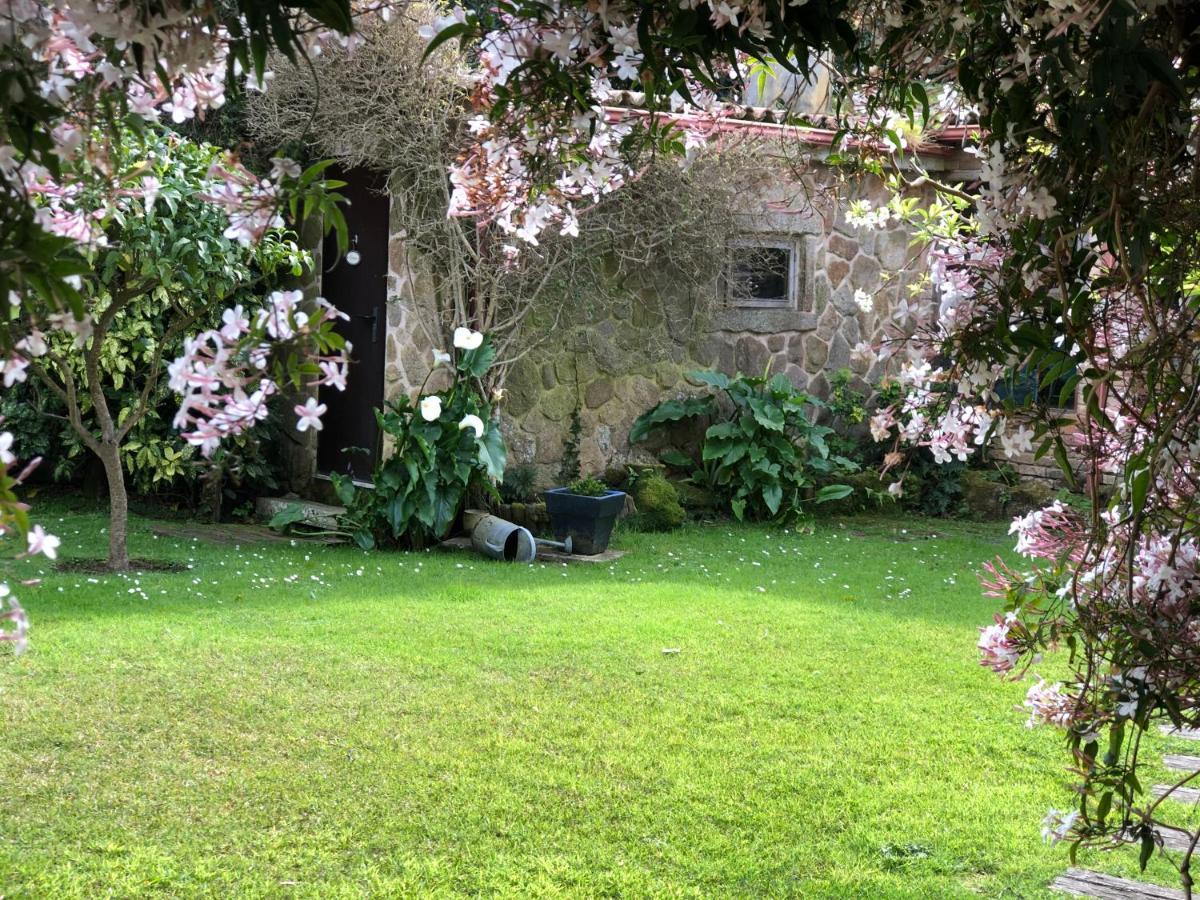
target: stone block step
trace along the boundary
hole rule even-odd
[[[268,522],[277,514],[290,507],[299,506],[303,516],[302,523],[315,528],[331,530],[338,528],[338,517],[346,513],[346,508],[303,499],[298,497],[259,497],[256,502],[256,513],[263,521]]]

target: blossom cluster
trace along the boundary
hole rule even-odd
[[[204,456],[210,456],[224,439],[242,433],[267,417],[269,400],[280,393],[281,385],[272,374],[271,355],[301,346],[306,352],[301,354],[315,362],[319,374],[293,387],[308,388],[324,385],[345,391],[351,345],[330,340],[332,322],[346,316],[320,297],[309,311],[303,309],[303,291],[273,291],[263,308],[252,314],[237,306],[224,310],[221,328],[208,330],[186,340],[183,354],[169,365],[169,387],[182,397],[174,422],[190,445],[199,447]],[[320,429],[325,406],[310,397],[304,406],[297,406],[298,430]]]
[[[576,236],[581,212],[640,175],[634,159],[653,129],[679,136],[687,160],[718,133],[721,120],[732,113],[710,88],[685,71],[684,88],[670,94],[662,111],[629,109],[621,91],[641,87],[647,59],[638,26],[642,7],[620,0],[603,4],[556,4],[551,8],[530,4],[499,12],[492,27],[479,35],[477,67],[470,81],[475,114],[470,121],[471,138],[449,174],[453,188],[449,214],[474,217],[497,226],[514,240],[504,251],[513,258],[520,243],[537,245],[541,234],[553,226],[560,234]],[[767,4],[695,0],[685,6],[706,9],[713,28],[766,39],[771,29]],[[539,102],[541,87],[529,64],[544,64],[561,72],[585,76],[587,101],[566,115]],[[469,13],[460,7],[421,30],[428,40],[468,22]],[[738,53],[739,62],[749,62],[744,53]]]

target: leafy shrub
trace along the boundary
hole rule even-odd
[[[680,503],[676,488],[659,472],[649,472],[639,477],[633,486],[633,495],[636,503],[638,526],[649,531],[671,531],[681,526],[686,519],[686,514]]]
[[[568,489],[570,493],[581,496],[590,497],[599,497],[604,495],[609,492],[610,488],[600,480],[593,477],[590,477],[578,480],[571,484]]]
[[[853,374],[848,368],[843,368],[830,375],[830,397],[828,403],[831,425],[834,430],[827,440],[832,452],[845,457],[864,467],[876,467],[882,456],[880,449],[866,432],[864,425],[869,415],[869,404],[865,395],[852,387]]]
[[[392,453],[375,467],[372,490],[358,490],[348,476],[331,476],[339,497],[348,509],[342,521],[357,544],[365,549],[381,546],[422,547],[445,537],[456,520],[468,490],[476,486],[495,494],[493,482],[503,477],[507,453],[490,405],[480,388],[480,380],[495,359],[496,349],[487,336],[479,347],[459,352],[450,389],[413,400],[403,395],[376,413],[382,431],[392,439]],[[470,417],[474,418],[483,432],[477,436]]]
[[[572,412],[568,435],[563,444],[562,458],[557,476],[560,485],[569,485],[579,480],[581,476],[580,446],[583,428],[582,424],[581,409],[578,403]]]
[[[525,463],[508,468],[504,474],[502,483],[498,486],[501,499],[504,503],[526,503],[533,502],[536,498],[535,484],[537,475],[536,468],[531,464]]]
[[[816,491],[816,480],[858,468],[850,459],[831,453],[826,439],[833,429],[815,424],[809,411],[824,405],[816,398],[795,389],[785,375],[755,377],[740,375],[732,379],[720,372],[694,372],[691,376],[721,393],[667,401],[640,415],[631,428],[630,441],[643,440],[665,424],[701,417],[712,422],[706,430],[699,461],[676,450],[665,452],[661,459],[669,465],[692,470],[691,480],[720,494],[735,517],[784,521],[798,517],[811,493],[817,503],[846,496],[851,489],[843,484],[830,484]],[[723,413],[718,398],[726,397],[728,413]]]

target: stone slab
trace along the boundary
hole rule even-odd
[[[1185,851],[1189,848],[1191,841],[1191,834],[1183,831],[1169,828],[1156,828],[1154,832],[1156,841],[1163,849],[1175,851]],[[1140,839],[1134,832],[1123,836],[1127,843],[1136,846],[1140,843]]]
[[[1182,803],[1200,804],[1200,789],[1159,784],[1152,787],[1152,795],[1156,798],[1166,797],[1171,800]]]
[[[1174,737],[1192,740],[1200,740],[1200,729],[1195,729],[1185,728],[1177,730],[1168,724],[1162,724],[1159,729],[1161,733],[1170,737]]]
[[[1071,868],[1051,884],[1051,890],[1076,896],[1096,898],[1100,900],[1184,900],[1186,894],[1181,890],[1143,883],[1078,868]]]
[[[1186,772],[1195,772],[1200,771],[1200,757],[1187,755],[1175,754],[1165,754],[1163,758],[1164,764],[1167,768]]]
[[[276,497],[261,497],[256,500],[256,514],[265,521],[270,521],[275,515],[292,506],[299,505],[304,513],[303,524],[322,529],[333,530],[338,528],[338,518],[346,512],[346,508],[298,498]]]
[[[150,532],[161,537],[179,540],[197,540],[225,546],[260,543],[288,543],[291,539],[279,534],[264,526],[233,524],[163,523],[151,526]]]
[[[536,562],[549,563],[562,563],[573,564],[577,563],[596,564],[610,563],[620,559],[626,555],[626,551],[610,549],[600,554],[592,555],[569,555],[553,548],[538,545]],[[488,559],[475,551],[468,536],[458,536],[446,540],[437,545],[437,549],[445,551],[458,552],[465,551],[475,553],[481,558]]]

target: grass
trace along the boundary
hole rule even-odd
[[[303,544],[224,547],[153,537],[145,519],[134,520],[133,554],[188,563],[188,572],[115,577],[51,572],[44,561],[12,564],[18,578],[46,570],[43,584],[22,593],[35,625],[28,655],[0,661],[0,892],[9,897],[187,896],[292,897],[439,896],[1039,897],[1067,864],[1065,851],[1040,843],[1039,823],[1047,808],[1071,803],[1058,735],[1022,727],[1023,685],[1001,682],[977,665],[973,643],[993,610],[974,585],[973,567],[1009,546],[1001,527],[867,520],[819,523],[814,534],[720,524],[665,536],[623,535],[618,542],[631,554],[611,566],[511,566],[455,554],[375,554]],[[104,519],[91,510],[43,506],[41,518],[79,555],[102,553]],[[1120,874],[1135,874],[1134,850],[1081,860]],[[1171,872],[1158,862],[1150,875],[1169,884]]]

